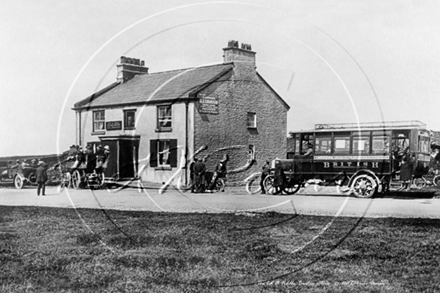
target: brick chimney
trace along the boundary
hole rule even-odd
[[[233,40],[229,40],[227,48],[223,48],[224,53],[223,57],[224,59],[224,63],[231,62],[244,63],[251,66],[255,67],[256,61],[255,63],[256,57],[255,59],[256,52],[252,51],[251,45],[249,44],[242,43],[240,49],[238,41]]]
[[[149,68],[145,67],[144,64],[144,60],[143,60],[121,56],[120,62],[121,63],[116,65],[117,67],[117,80],[123,83],[129,80],[135,76],[135,75],[142,74],[147,74]]]

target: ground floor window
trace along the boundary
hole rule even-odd
[[[177,167],[177,139],[162,139],[158,140],[150,140],[150,167],[167,167],[171,168],[173,167]]]

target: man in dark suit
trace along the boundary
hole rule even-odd
[[[195,186],[195,192],[203,192],[205,188],[205,179],[206,169],[205,158],[203,158],[200,162],[200,160],[195,163],[194,166]]]
[[[37,190],[37,194],[39,197],[40,193],[40,189],[42,192],[43,197],[45,194],[45,184],[47,180],[47,174],[45,164],[45,163],[41,161],[39,162],[39,166],[36,170],[36,180],[38,185]]]

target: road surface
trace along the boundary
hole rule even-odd
[[[312,215],[367,217],[409,217],[440,218],[440,199],[427,196],[425,198],[415,197],[390,196],[372,199],[360,199],[338,193],[330,188],[317,190],[310,189],[302,190],[297,194],[289,196],[275,196],[256,194],[250,195],[242,188],[235,189],[231,188],[225,192],[215,193],[193,194],[189,192],[180,192],[172,188],[166,190],[162,193],[152,188],[140,190],[135,188],[100,190],[66,190],[60,191],[55,187],[47,187],[46,196],[36,196],[36,187],[27,187],[20,190],[12,188],[0,188],[0,205],[17,206],[48,206],[52,207],[110,209],[167,212],[244,213],[273,211],[282,213]]]

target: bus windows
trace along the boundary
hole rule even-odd
[[[361,134],[356,133],[356,136],[353,136],[353,154],[359,155],[362,154],[370,154],[370,133],[359,133]]]
[[[315,154],[330,154],[331,152],[332,146],[331,142],[332,142],[331,132],[330,134],[316,134],[315,145]]]
[[[426,153],[426,154],[430,153],[430,138],[426,136],[419,136],[419,147],[418,151],[422,153]]]
[[[313,134],[302,134],[301,137],[301,149],[300,154],[302,155],[306,155],[310,154],[310,149],[311,147],[313,151],[313,144],[314,140],[313,138]]]
[[[392,149],[393,153],[402,155],[406,153],[409,149],[409,139],[408,132],[399,131],[398,133],[397,131],[393,133]]]
[[[373,131],[372,134],[372,153],[375,154],[384,154],[389,155],[390,153],[390,138],[391,132],[389,131]]]
[[[334,143],[334,153],[337,154],[350,154],[350,134],[336,133],[335,132]]]

